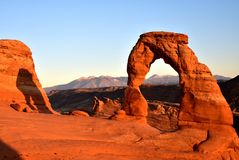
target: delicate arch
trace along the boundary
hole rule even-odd
[[[181,108],[179,118],[180,121],[207,122],[207,123],[232,124],[232,114],[229,106],[222,94],[216,80],[211,73],[207,66],[199,62],[193,51],[187,46],[188,42],[188,38],[187,35],[168,32],[150,32],[141,35],[138,41],[129,55],[127,68],[128,76],[128,86],[125,92],[125,104],[124,109],[128,115],[141,116],[147,116],[147,102],[141,93],[139,87],[143,82],[147,73],[148,73],[151,65],[155,60],[161,58],[175,70],[179,73],[180,84],[183,93],[182,100],[180,104]]]

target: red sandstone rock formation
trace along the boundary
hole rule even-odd
[[[192,128],[202,130],[205,134],[205,138],[192,146],[193,151],[198,151],[201,153],[212,153],[217,155],[217,159],[238,159],[238,154],[239,144],[238,137],[235,131],[232,127],[232,113],[228,104],[223,96],[217,83],[207,66],[199,62],[193,51],[187,46],[188,38],[186,35],[166,32],[152,32],[141,35],[137,43],[134,47],[129,57],[127,69],[128,73],[128,87],[125,91],[125,104],[124,109],[127,114],[142,118],[146,116],[148,106],[143,96],[140,91],[139,86],[143,83],[145,76],[148,72],[152,63],[156,60],[161,58],[168,64],[178,72],[180,80],[180,85],[182,89],[182,100],[180,104],[179,122],[180,130],[174,133],[176,134],[181,132],[182,130]],[[191,135],[185,134],[184,137],[189,139]],[[194,131],[195,136],[199,134]],[[216,159],[212,158],[208,157],[208,159]]]
[[[32,54],[30,50],[26,45],[19,41],[13,40],[0,40],[0,97],[0,101],[6,102],[11,106],[18,111],[35,112],[50,113],[54,113],[45,91],[43,90],[35,72],[34,65],[32,57]]]
[[[125,105],[124,109],[128,115],[140,116],[145,117],[147,114],[147,103],[140,91],[139,87],[143,82],[147,73],[148,73],[151,65],[155,60],[162,58],[164,62],[170,65],[174,70],[178,72],[180,79],[180,84],[183,94],[182,100],[180,105],[181,107],[179,118],[180,121],[195,122],[200,122],[232,125],[232,114],[229,106],[222,94],[216,81],[207,66],[199,62],[193,51],[187,46],[188,42],[188,38],[186,35],[167,32],[151,32],[141,35],[137,43],[134,47],[129,56],[127,69],[128,75],[128,87],[125,92]]]

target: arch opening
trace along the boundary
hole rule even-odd
[[[161,57],[160,59],[156,59],[154,63],[151,64],[150,68],[148,73],[147,73],[145,78],[147,79],[153,76],[153,75],[166,76],[178,76],[177,70],[176,72],[168,63],[167,65]]]
[[[156,60],[151,66],[149,71],[146,75],[147,79],[144,82],[140,87],[140,91],[146,100],[148,104],[148,114],[146,119],[148,124],[153,127],[165,132],[178,130],[178,117],[180,108],[181,96],[181,89],[179,85],[179,78],[178,74],[170,65],[165,63],[162,58]]]
[[[181,89],[179,85],[179,78],[178,74],[170,65],[165,63],[162,59],[157,59],[151,66],[149,71],[146,75],[146,80],[145,78],[144,83],[140,86],[140,90],[143,95],[146,99],[148,101],[160,101],[170,103],[178,103],[178,105],[181,101]]]

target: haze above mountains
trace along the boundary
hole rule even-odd
[[[44,88],[47,93],[51,91],[52,90],[64,90],[82,88],[99,88],[115,86],[126,86],[127,84],[127,77],[120,77],[104,76],[94,77],[96,76],[91,76],[89,77],[82,77],[78,79],[72,81],[66,84],[56,85],[57,86],[48,87]],[[179,77],[176,75],[159,75],[155,74],[153,75],[144,81],[144,84],[151,85],[171,85],[178,84],[179,82]],[[213,76],[218,80],[216,81],[226,81],[232,78],[219,75],[217,75]]]

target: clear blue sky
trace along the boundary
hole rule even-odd
[[[0,3],[0,38],[9,39],[17,39],[22,41],[30,47],[32,51],[36,69],[39,79],[44,87],[68,82],[79,77],[95,75],[126,76],[126,72],[127,58],[139,35],[145,32],[152,31],[169,31],[185,33],[189,35],[189,45],[194,51],[201,62],[207,64],[213,73],[233,77],[239,74],[239,0],[136,0],[30,0],[2,0]],[[170,67],[160,60],[153,65],[149,75],[156,74],[177,74]]]

